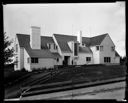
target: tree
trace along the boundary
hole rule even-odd
[[[6,31],[4,34],[4,64],[6,64],[12,62],[12,58],[10,58],[14,56],[14,48],[12,46],[11,48],[9,47],[13,41],[11,40],[8,39],[10,38],[6,35]]]

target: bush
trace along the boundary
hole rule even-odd
[[[22,67],[21,72],[26,72],[26,70],[27,69],[23,68]]]

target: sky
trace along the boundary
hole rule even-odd
[[[52,36],[54,33],[59,34],[72,35],[76,35],[81,29],[82,33],[82,36],[87,37],[91,37],[103,34],[108,33],[111,38],[113,41],[116,47],[117,52],[122,56],[126,56],[125,50],[125,46],[126,30],[125,25],[126,27],[125,20],[125,2],[115,2],[111,3],[71,3],[47,4],[9,4],[3,5],[4,31],[10,38],[14,40],[15,36],[17,33],[30,34],[30,27],[33,26],[37,26],[41,27],[41,35],[48,36]]]

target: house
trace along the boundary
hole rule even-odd
[[[15,62],[16,60],[15,66],[15,70],[20,70],[23,68],[24,68],[28,71],[32,71],[34,69],[50,68],[54,68],[57,65],[74,65],[93,64],[116,64],[120,63],[120,57],[116,50],[115,51],[115,46],[112,40],[109,35],[110,34],[105,34],[93,37],[82,37],[82,33],[80,30],[80,32],[77,36],[69,35],[57,34],[53,34],[51,37],[47,36],[41,36],[41,31],[40,27],[32,26],[30,32],[31,30],[30,35],[24,34],[16,34],[15,41]]]

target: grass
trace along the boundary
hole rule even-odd
[[[28,72],[21,71],[11,72],[10,71],[10,75],[6,76],[8,75],[6,74],[5,78],[9,83],[9,81],[13,81],[19,78],[24,77],[23,80],[21,80],[13,85],[5,89],[5,98],[11,98],[16,97],[20,95],[21,91],[19,88],[21,88],[21,85],[26,82],[26,86],[29,86],[29,82],[36,82],[36,85],[40,85],[46,83],[44,84],[55,83],[64,81],[68,81],[70,80],[74,82],[78,82],[82,81],[87,82],[93,82],[93,81],[109,79],[113,78],[124,77],[126,74],[126,66],[122,65],[114,65],[110,66],[96,65],[90,66],[84,65],[80,67],[71,66],[62,68],[60,68],[57,70],[56,71],[59,71],[59,74],[51,78],[51,75],[48,76],[50,77],[47,81],[43,82],[42,81],[44,77],[42,76],[48,73],[52,71],[52,70],[48,70],[40,72],[36,71],[31,73],[27,78],[25,75],[29,74]],[[37,80],[38,82],[35,81]],[[53,70],[54,71],[56,70]],[[41,81],[38,81],[39,80]]]
[[[67,68],[68,69],[63,69],[62,72],[63,73],[61,73],[55,77],[48,81],[46,82],[48,83],[57,82],[70,80],[77,81],[75,82],[82,80],[80,79],[85,79],[85,81],[103,80],[106,79],[115,78],[125,76],[126,72],[126,67],[124,66],[116,65],[108,66],[104,66],[100,65],[98,66],[85,66],[74,68],[74,67],[69,69]]]

